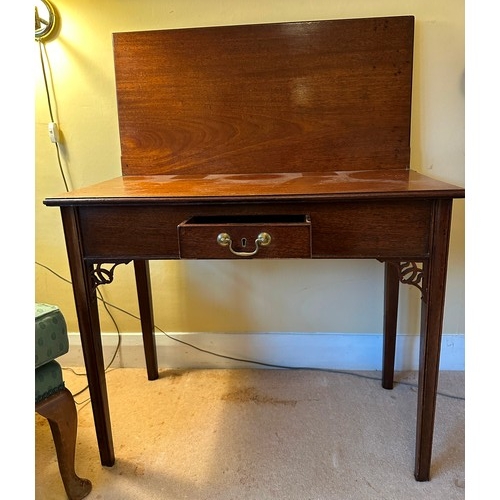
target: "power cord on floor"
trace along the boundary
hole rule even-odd
[[[226,355],[205,349],[197,346],[175,337],[169,334],[154,324],[154,328],[173,341],[180,343],[198,351],[221,358],[239,362],[274,368],[290,370],[301,370],[318,371],[346,375],[370,380],[381,381],[381,378],[362,374],[355,372],[333,369],[302,366],[294,366],[280,365]],[[105,370],[109,369],[117,354],[121,341],[121,336],[116,322],[110,312],[108,306],[129,316],[140,321],[140,317],[130,312],[104,300],[101,295],[99,298],[103,303],[106,310],[111,317],[119,334],[119,341],[113,357]],[[448,398],[457,400],[464,401],[465,397],[458,396],[437,391],[437,395]],[[71,281],[63,277],[48,267],[36,261],[36,264],[46,269],[64,281],[71,284]],[[402,381],[398,381],[397,384],[414,388],[418,388],[417,384]],[[87,389],[87,387],[75,394],[78,395]],[[78,374],[71,369],[76,375],[85,375],[83,374]],[[85,403],[90,401],[86,399]]]
[[[116,358],[121,345],[121,333],[117,323],[115,319],[109,310],[108,307],[109,304],[105,301],[100,290],[97,289],[97,293],[99,294],[98,300],[101,301],[106,311],[110,317],[116,329],[118,336],[118,342],[113,355],[111,359],[105,368],[105,372],[108,372],[112,370],[111,366]],[[73,399],[83,393],[89,388],[87,384],[83,389],[73,394]],[[79,405],[85,405],[90,402],[90,398],[88,398],[81,402],[77,402],[75,398],[75,402],[75,403]],[[75,375],[82,376],[86,376],[86,373],[79,374],[74,369],[70,369]]]

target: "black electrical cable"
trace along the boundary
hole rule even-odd
[[[381,381],[380,378],[362,374],[355,372],[332,369],[301,366],[292,366],[280,365],[253,360],[235,357],[214,352],[197,346],[175,337],[167,333],[154,324],[155,329],[162,333],[171,340],[180,343],[198,351],[211,355],[225,359],[272,368],[291,370],[302,370],[317,371],[340,374],[347,375],[370,380]],[[140,320],[140,317],[117,306],[103,300],[101,295],[101,299],[104,304],[117,310],[135,319]],[[441,392],[437,392],[438,395],[456,400],[465,401],[464,397],[449,394]],[[46,269],[66,282],[71,283],[70,281],[64,278],[47,266],[37,262],[36,264]],[[396,384],[417,388],[417,384],[400,381]],[[111,315],[109,311],[106,306],[107,313]]]
[[[39,41],[39,48],[40,58],[43,76],[44,80],[44,84],[47,97],[48,108],[51,121],[52,122],[54,122],[54,116],[53,114],[51,100],[50,95],[47,78],[42,50],[42,44],[45,50],[45,45],[43,44],[44,43]],[[47,52],[46,55],[47,57]]]
[[[50,118],[51,122],[55,122],[52,107],[45,66],[44,59],[42,51],[42,45],[45,52],[45,57],[48,61],[48,57],[45,45],[42,41],[38,41],[39,45],[40,59],[41,63],[44,82]],[[59,169],[65,186],[66,191],[69,191],[67,180],[63,169],[62,164],[60,153],[59,143],[55,142],[56,151]]]

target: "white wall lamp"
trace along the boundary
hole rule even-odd
[[[59,16],[55,8],[49,0],[35,0],[35,37],[36,41],[43,42],[49,41],[56,36],[59,26]]]

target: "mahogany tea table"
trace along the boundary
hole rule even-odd
[[[96,288],[112,281],[116,265],[134,262],[148,379],[157,379],[158,373],[148,261],[156,259],[377,259],[385,264],[384,340],[382,386],[391,390],[393,383],[399,283],[407,283],[421,290],[421,324],[415,464],[415,479],[429,481],[439,365],[452,205],[454,199],[465,197],[464,189],[410,170],[410,132],[414,27],[413,16],[387,17],[114,33],[114,51],[122,172],[120,177],[45,199],[45,205],[60,207],[100,455],[102,464],[110,467],[115,461],[103,358]]]

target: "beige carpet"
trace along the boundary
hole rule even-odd
[[[415,373],[396,374],[399,383],[392,392],[382,389],[379,381],[352,375],[315,371],[294,371],[258,369],[162,371],[158,381],[148,382],[144,369],[111,370],[107,376],[116,460],[114,468],[100,466],[90,403],[79,405],[79,425],[76,462],[77,473],[92,480],[93,489],[87,499],[118,500],[268,500],[383,500],[451,500],[464,498],[464,400],[438,395],[431,482],[416,482],[413,477],[416,401]],[[50,430],[46,420],[36,414],[35,486],[37,499],[66,499],[59,475]],[[464,372],[441,372],[439,392],[464,397]],[[65,370],[66,385],[74,394],[86,385],[86,378]],[[88,391],[75,397],[80,402],[88,398]],[[365,377],[380,377],[380,373],[362,372]]]

